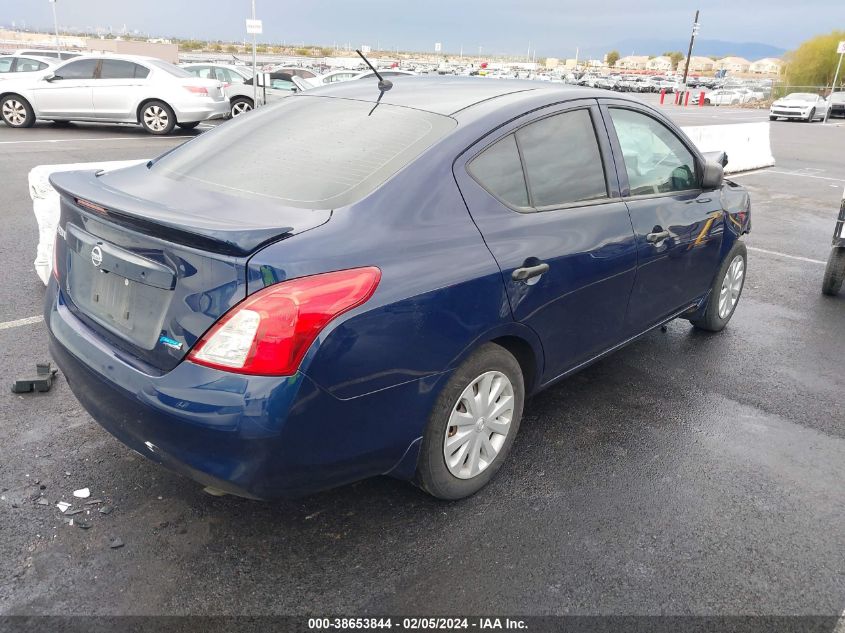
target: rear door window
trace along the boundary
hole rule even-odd
[[[597,140],[590,113],[586,108],[547,117],[524,127],[516,132],[516,138],[523,158],[531,205],[538,208],[557,207],[573,203],[595,200],[608,197],[605,175]]]
[[[0,58],[0,73],[4,73],[11,72],[12,66],[14,62],[14,58],[8,57]]]
[[[32,72],[42,70],[47,68],[47,64],[37,60],[25,58],[18,58],[18,60],[15,68],[15,72]]]
[[[103,60],[100,72],[100,79],[112,79],[141,78],[146,77],[149,71],[145,68],[135,63],[123,60]]]
[[[510,134],[487,149],[474,159],[468,166],[469,174],[490,193],[509,205],[517,207],[529,207],[527,189],[518,150],[514,136]]]

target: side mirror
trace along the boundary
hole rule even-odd
[[[50,82],[54,81],[57,77],[56,77],[55,73],[51,72],[49,73],[48,73],[43,76],[43,80]]]
[[[724,168],[728,163],[728,156],[726,152],[722,151],[713,151],[711,152],[704,152],[703,155],[706,162],[710,162],[719,164]]]
[[[712,190],[719,189],[722,185],[724,178],[724,169],[722,165],[716,162],[706,161],[704,165],[704,170],[702,180],[702,188],[706,190]]]

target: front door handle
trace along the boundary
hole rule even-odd
[[[654,244],[658,244],[666,239],[671,236],[669,230],[664,230],[659,232],[654,232],[647,235],[646,238],[648,242]]]
[[[541,275],[549,271],[549,264],[545,263],[540,263],[536,265],[514,269],[512,273],[512,279],[515,281],[524,281]]]

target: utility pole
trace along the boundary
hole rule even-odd
[[[839,43],[838,51],[839,53],[839,59],[835,73],[832,86],[831,93],[828,97],[828,101],[827,108],[824,119],[824,124],[827,124],[829,117],[831,106],[831,101],[833,94],[836,90],[843,59],[845,55],[845,41]]]
[[[49,0],[52,7],[53,18],[54,22],[55,40],[56,48],[60,50],[59,36],[56,7],[56,0]]]
[[[695,38],[699,31],[700,24],[699,23],[699,10],[696,10],[687,56],[685,66],[683,80],[684,89],[686,92],[688,74],[689,66]]]
[[[258,82],[256,56],[256,33],[252,33],[252,52],[253,74],[253,107],[258,106],[257,93],[257,86]],[[252,12],[252,20],[256,20],[256,13],[255,0],[252,0],[251,4]]]

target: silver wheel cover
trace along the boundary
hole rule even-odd
[[[443,450],[446,465],[450,473],[460,479],[470,479],[478,475],[490,466],[504,445],[511,427],[515,403],[513,386],[507,376],[497,371],[490,371],[479,376],[465,388],[452,409],[444,437]]]
[[[21,102],[15,99],[7,99],[2,106],[2,115],[5,121],[12,125],[22,125],[26,120],[27,115],[25,107]]]
[[[732,261],[727,270],[722,282],[719,298],[718,311],[719,318],[724,319],[732,312],[738,300],[743,285],[745,268],[744,260],[741,255],[737,255]]]
[[[162,131],[167,128],[169,121],[168,113],[161,107],[157,105],[150,105],[143,111],[143,120],[147,127],[154,131]]]
[[[234,117],[249,111],[253,108],[249,103],[244,101],[240,101],[231,107],[231,115]]]

